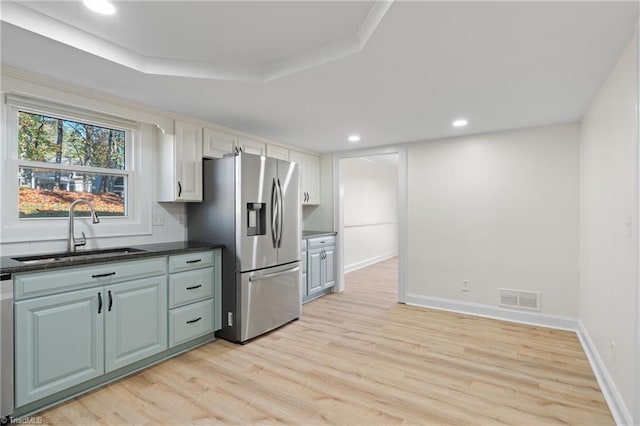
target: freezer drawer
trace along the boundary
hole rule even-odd
[[[300,317],[301,311],[301,267],[300,262],[293,262],[286,265],[240,274],[241,298],[241,304],[240,341],[242,342],[272,330]]]

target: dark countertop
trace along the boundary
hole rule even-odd
[[[302,231],[302,239],[306,238],[323,235],[336,235],[337,233],[333,231]]]
[[[4,256],[0,258],[0,273],[2,280],[10,278],[11,274],[23,272],[46,270],[80,265],[106,263],[121,260],[134,260],[157,256],[205,250],[225,247],[222,244],[187,241],[178,241],[180,242],[161,243],[141,245],[127,245],[126,247],[143,250],[143,251],[124,254],[119,254],[101,258],[83,259],[78,259],[40,264],[27,264],[11,259],[22,255]],[[83,250],[78,250],[79,254]]]

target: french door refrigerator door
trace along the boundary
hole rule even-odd
[[[243,272],[278,265],[277,246],[273,237],[275,230],[273,224],[275,208],[276,190],[273,184],[277,182],[277,160],[256,155],[242,153],[236,157],[236,228],[236,244],[239,263],[239,270]]]
[[[301,269],[300,261],[289,264],[267,269],[239,274],[241,306],[240,333],[239,341],[243,342],[274,329],[300,317],[301,313],[301,295],[300,291]]]
[[[279,186],[280,196],[280,204],[277,218],[279,222],[278,229],[278,265],[300,260],[301,256],[301,250],[300,246],[301,236],[301,208],[299,182],[299,167],[297,164],[282,160],[277,160],[277,181]]]

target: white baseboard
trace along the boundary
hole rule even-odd
[[[577,319],[568,317],[545,314],[535,312],[519,311],[495,306],[485,305],[440,298],[419,296],[415,295],[407,294],[406,299],[407,304],[454,312],[502,320],[519,323],[577,332],[579,331],[579,323]]]
[[[601,390],[611,411],[617,425],[621,426],[626,425],[631,426],[633,422],[631,414],[624,402],[617,388],[595,346],[589,334],[582,321],[579,319],[579,329],[577,333]]]
[[[388,259],[394,257],[398,255],[398,251],[394,251],[396,252],[387,253],[357,262],[347,265],[345,265],[344,269],[344,273],[348,273],[371,265]]]

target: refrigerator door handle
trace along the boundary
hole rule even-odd
[[[279,178],[277,181],[278,194],[279,208],[278,218],[279,222],[278,227],[278,231],[277,248],[281,248],[282,238],[282,234],[284,226],[284,208],[282,190],[281,184]]]
[[[257,275],[249,277],[249,281],[257,281],[261,280],[268,279],[298,271],[300,268],[300,266],[298,266],[287,270],[269,274],[263,275]]]
[[[273,248],[277,248],[277,230],[276,226],[278,214],[277,195],[277,187],[276,180],[274,177],[273,180],[271,198],[271,233]]]

